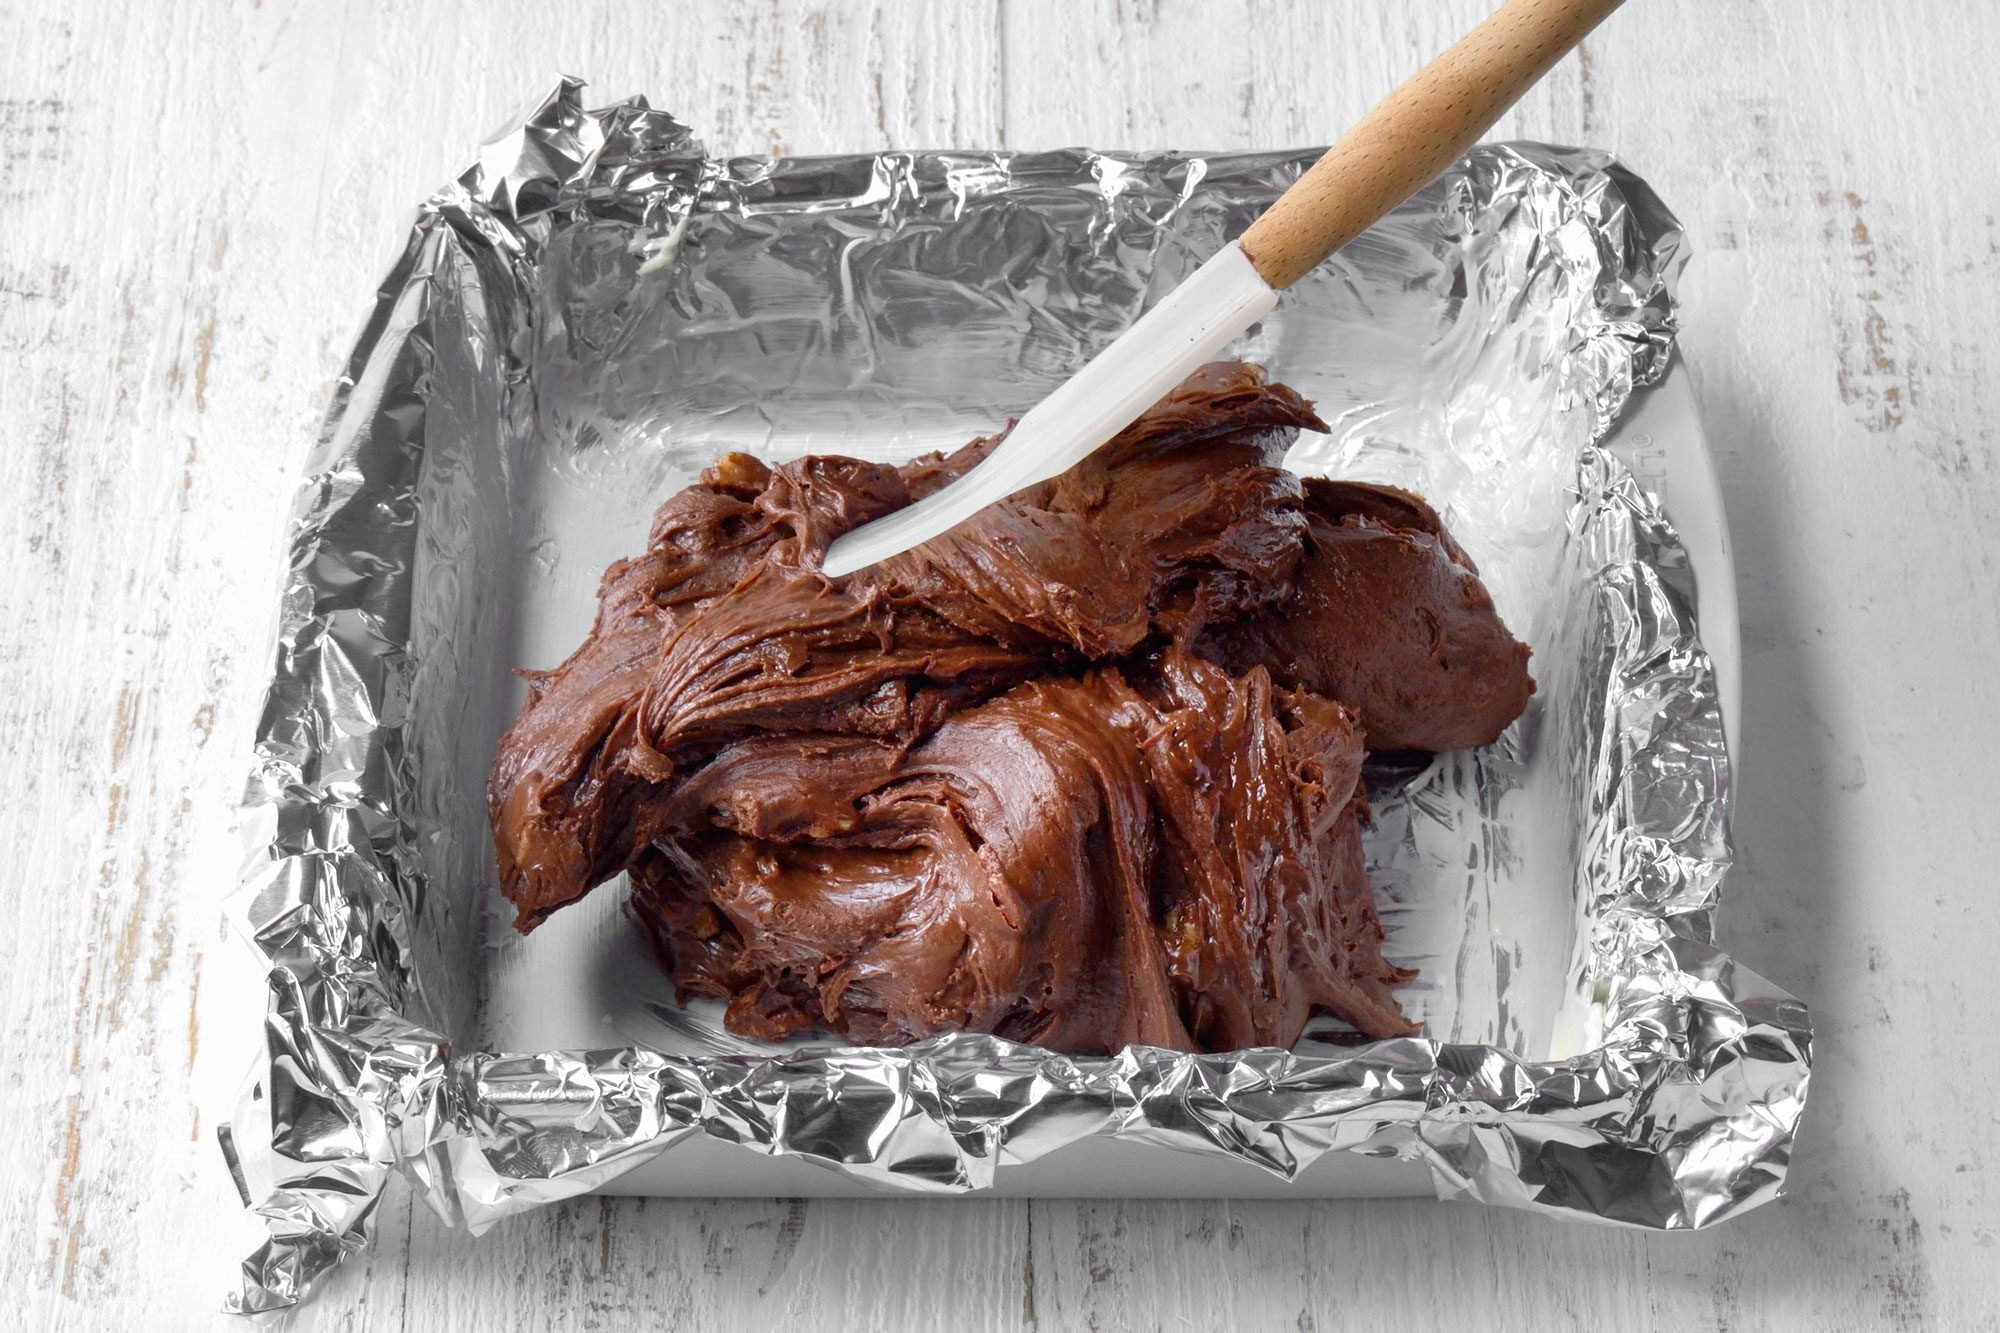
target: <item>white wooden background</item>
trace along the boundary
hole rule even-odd
[[[1614,147],[1654,182],[1692,231],[1684,329],[1736,534],[1746,649],[1737,839],[1724,943],[1815,1005],[1820,1061],[1790,1200],[1708,1234],[1652,1237],[1433,1203],[578,1201],[467,1239],[392,1197],[375,1251],[332,1288],[306,1323],[355,1330],[1035,1326],[1054,1329],[1437,1327],[1834,1329],[1999,1328],[1995,953],[2000,950],[2000,534],[1995,82],[2000,10],[1983,0],[1640,0],[1528,97],[1503,132]],[[917,146],[1267,147],[1322,142],[1481,12],[1485,0],[833,2],[494,4],[0,1],[0,752],[9,781],[0,803],[0,1302],[34,1327],[205,1327],[245,1234],[211,1140],[216,1094],[236,1080],[261,994],[219,912],[237,857],[231,820],[266,664],[282,511],[339,362],[416,202],[460,166],[480,137],[566,70],[608,97],[643,90],[726,150],[811,152]]]

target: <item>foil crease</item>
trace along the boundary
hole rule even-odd
[[[1013,358],[988,395],[956,395],[968,436],[1032,401],[1266,204],[1315,154],[902,153],[787,161],[709,158],[686,128],[638,99],[591,111],[567,79],[423,208],[342,376],[294,508],[275,660],[246,804],[251,846],[236,911],[270,968],[263,1053],[220,1140],[245,1201],[269,1227],[226,1307],[251,1315],[295,1305],[327,1270],[364,1247],[387,1180],[401,1172],[446,1221],[480,1230],[509,1214],[589,1191],[697,1133],[910,1191],[957,1192],[1092,1134],[1235,1158],[1291,1178],[1325,1153],[1349,1150],[1426,1162],[1439,1194],[1652,1228],[1702,1227],[1773,1198],[1782,1184],[1810,1070],[1810,1024],[1801,1003],[1714,948],[1712,923],[1728,855],[1728,758],[1685,552],[1652,498],[1596,440],[1671,358],[1680,228],[1644,184],[1602,153],[1528,145],[1485,146],[1311,279],[1366,303],[1372,268],[1402,246],[1433,277],[1441,341],[1465,341],[1459,364],[1540,368],[1488,377],[1520,391],[1399,416],[1376,401],[1365,345],[1340,347],[1331,379],[1305,387],[1338,429],[1294,455],[1301,470],[1343,470],[1370,439],[1366,470],[1439,497],[1453,521],[1503,505],[1553,514],[1489,580],[1511,623],[1535,622],[1540,708],[1497,747],[1379,791],[1374,874],[1390,898],[1421,849],[1427,790],[1542,791],[1567,827],[1574,950],[1558,1060],[1523,1059],[1544,1034],[1502,1023],[1479,1041],[1419,1039],[1195,1056],[1146,1049],[1082,1059],[968,1034],[898,1050],[817,1047],[767,1054],[629,1048],[517,1054],[453,1048],[472,1028],[488,869],[478,779],[483,757],[450,691],[503,647],[467,582],[509,536],[481,519],[504,508],[521,441],[537,433],[576,453],[613,448],[632,423],[738,419],[776,455],[788,436],[731,366],[748,339],[796,349],[788,398],[906,412],[940,373],[934,320]],[[1253,334],[1245,354],[1295,358],[1318,334],[1296,305]],[[1027,253],[1041,266],[988,283],[991,260]],[[783,222],[823,216],[819,250]],[[1490,487],[1494,448],[1521,451]]]

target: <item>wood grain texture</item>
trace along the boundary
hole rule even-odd
[[[1285,290],[1422,188],[1481,140],[1497,119],[1621,4],[1623,0],[1511,0],[1381,99],[1242,234],[1239,245],[1258,273],[1272,287]]]
[[[1400,1327],[1853,1329],[2000,1328],[1995,1286],[2000,1054],[1990,983],[2000,932],[2000,688],[1989,665],[2000,652],[2000,403],[1991,390],[2000,236],[1988,116],[2000,11],[1981,3],[1656,0],[1623,11],[1509,114],[1498,133],[1611,146],[1647,175],[1690,226],[1685,337],[1735,529],[1746,648],[1738,845],[1721,935],[1734,953],[1815,1004],[1820,1064],[1790,1200],[1709,1234],[1643,1236],[1433,1203],[576,1201],[468,1239],[392,1196],[377,1244],[301,1322],[326,1329],[911,1327]],[[219,916],[237,854],[229,824],[265,671],[283,511],[337,365],[415,203],[557,71],[586,74],[605,97],[644,90],[727,150],[808,152],[936,145],[1258,148],[1324,142],[1481,16],[1481,0],[1228,0],[682,4],[112,3],[0,2],[0,487],[0,750],[16,780],[0,807],[1,882],[0,1289],[28,1328],[204,1327],[246,1232],[210,1140],[216,1097],[240,1076],[262,992]]]

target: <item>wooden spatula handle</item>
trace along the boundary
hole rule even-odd
[[[1429,182],[1468,149],[1516,100],[1623,0],[1509,0],[1479,26],[1378,103],[1244,233],[1239,242],[1256,270],[1273,288],[1284,289]]]

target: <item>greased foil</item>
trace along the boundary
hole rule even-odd
[[[366,1240],[388,1178],[401,1171],[445,1220],[481,1230],[507,1214],[588,1191],[695,1134],[807,1159],[894,1190],[961,1191],[1091,1134],[1240,1159],[1289,1177],[1336,1150],[1422,1160],[1442,1195],[1656,1228],[1701,1227],[1776,1197],[1806,1092],[1811,1038],[1804,1006],[1714,948],[1712,922],[1727,857],[1728,758],[1684,549],[1650,497],[1596,441],[1671,357],[1681,233],[1650,190],[1602,153],[1522,144],[1484,147],[1303,283],[1241,349],[1317,401],[1332,433],[1300,441],[1291,466],[1410,484],[1437,501],[1536,657],[1537,705],[1497,746],[1370,778],[1377,819],[1369,852],[1394,956],[1423,970],[1405,1001],[1431,1036],[1355,1046],[1322,1026],[1292,1051],[1065,1057],[983,1036],[943,1037],[912,1048],[751,1050],[692,1020],[624,1048],[514,1054],[472,1049],[491,1027],[487,959],[510,946],[495,907],[480,779],[512,700],[505,676],[523,642],[504,570],[592,563],[529,483],[547,477],[618,540],[724,447],[783,458],[865,437],[879,456],[905,456],[983,432],[1030,404],[1256,214],[1315,154],[898,153],[808,160],[710,159],[685,127],[637,99],[592,112],[569,79],[425,206],[344,372],[294,510],[276,657],[248,800],[253,846],[237,905],[270,970],[263,1053],[221,1141],[246,1202],[270,1228],[227,1306],[249,1314],[287,1307]]]

